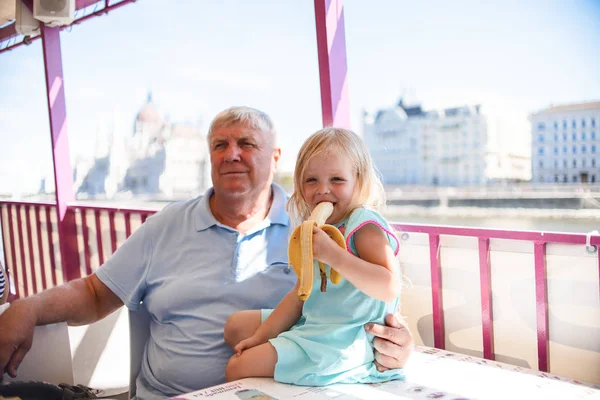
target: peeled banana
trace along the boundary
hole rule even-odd
[[[309,297],[312,289],[314,276],[314,262],[312,241],[313,239],[313,226],[317,226],[326,233],[341,247],[345,249],[345,241],[341,232],[334,226],[325,223],[327,219],[333,212],[333,204],[329,202],[322,202],[317,205],[308,219],[294,229],[289,241],[288,253],[289,261],[297,275],[299,280],[298,298],[304,301]],[[327,282],[326,271],[324,265],[320,262],[318,262],[321,278],[321,291],[325,293]],[[338,284],[341,280],[341,274],[333,269],[330,270],[330,279],[334,284]]]

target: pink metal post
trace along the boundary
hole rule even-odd
[[[46,280],[46,271],[44,257],[43,253],[42,238],[42,234],[40,214],[40,210],[41,206],[39,205],[34,205],[35,213],[35,220],[37,237],[38,249],[38,254],[40,265],[40,270],[42,286],[42,291],[48,288]]]
[[[74,201],[72,174],[70,162],[63,73],[61,56],[60,27],[51,28],[41,24],[41,31],[45,70],[51,135],[52,142],[57,213],[58,217],[58,230],[63,273],[66,281],[81,277],[79,262],[79,258],[77,246],[77,230],[74,212],[68,212],[67,203]]]
[[[88,276],[92,274],[91,261],[90,247],[89,242],[89,230],[87,224],[87,210],[83,209],[81,211],[82,225],[83,239],[85,266],[86,273]]]
[[[8,241],[7,232],[4,231],[2,224],[3,220],[2,213],[2,207],[0,204],[0,233],[2,233],[3,242],[2,245],[4,250],[3,255],[3,259],[0,259],[0,261],[4,267],[7,275],[9,274],[8,255],[6,250],[8,247]],[[6,205],[7,211],[9,212],[7,220],[10,225],[11,214],[10,216],[10,205]]]
[[[10,275],[10,277],[13,281],[16,291],[17,297],[21,297],[21,294],[19,290],[19,281],[17,269],[16,252],[14,232],[13,226],[12,207],[9,203],[7,208],[8,214],[8,225],[10,241],[12,267],[10,270],[7,265],[7,270]]]
[[[99,209],[94,211],[95,220],[95,224],[96,238],[98,257],[99,261],[99,265],[102,265],[104,262],[104,256],[102,238],[102,229],[100,215],[101,217]]]
[[[52,223],[51,219],[50,206],[46,206],[45,209],[46,224],[47,236],[49,248],[50,262],[52,282],[52,286],[58,285],[58,279],[56,275],[56,264],[54,244],[52,232]]]
[[[429,238],[430,254],[431,285],[432,287],[432,309],[433,317],[434,339],[434,347],[444,349],[445,347],[445,336],[444,319],[443,306],[442,283],[440,257],[440,235],[430,234]]]
[[[116,228],[115,225],[115,212],[113,212],[115,211],[109,212],[109,225],[110,229],[111,245],[111,254],[115,252],[117,248]]]
[[[323,126],[333,126],[347,128],[351,128],[350,115],[345,34],[343,0],[314,0],[319,66],[322,110]]]
[[[548,357],[548,315],[547,292],[545,256],[546,242],[535,241],[534,246],[535,278],[536,308],[538,353],[538,369],[545,372],[549,372]]]
[[[30,269],[32,284],[32,293],[37,293],[37,284],[35,262],[33,244],[32,227],[30,221],[30,215],[31,207],[24,206],[24,215],[26,223],[27,240],[28,244],[29,255]]]
[[[131,217],[131,213],[128,212],[124,212],[125,224],[125,230],[126,238],[128,238],[131,234],[131,223],[130,219]]]
[[[481,237],[478,239],[479,243],[479,255],[480,277],[480,285],[482,320],[483,348],[484,358],[492,360],[494,359],[494,351],[493,318],[491,279],[491,275],[489,255],[490,242],[488,238]]]
[[[19,241],[19,250],[21,265],[22,266],[21,270],[23,278],[23,286],[24,290],[23,292],[26,298],[29,294],[29,289],[27,277],[28,271],[26,262],[25,257],[25,251],[22,219],[21,216],[21,210],[23,206],[20,204],[16,206],[17,220],[17,229]]]

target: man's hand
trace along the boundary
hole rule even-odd
[[[17,370],[23,359],[32,346],[34,331],[36,324],[36,316],[34,310],[28,306],[27,302],[15,301],[0,317],[0,382],[4,373],[8,373],[14,379],[17,375]]]
[[[387,326],[370,323],[365,325],[365,330],[369,333],[375,335],[373,343],[375,350],[375,365],[380,372],[390,369],[396,369],[404,367],[410,355],[413,345],[413,338],[404,320],[400,315],[388,314],[385,320]]]

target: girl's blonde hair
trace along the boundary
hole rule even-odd
[[[294,190],[287,204],[287,210],[293,223],[299,224],[310,216],[310,210],[302,192],[302,186],[304,174],[309,161],[315,156],[327,153],[332,154],[338,154],[349,158],[353,166],[356,175],[357,189],[354,200],[351,204],[351,208],[346,212],[346,216],[354,209],[359,206],[364,206],[378,211],[385,203],[385,197],[382,183],[375,169],[369,152],[365,144],[359,136],[350,130],[340,128],[328,127],[315,132],[305,141],[300,150],[296,162],[294,174]]]

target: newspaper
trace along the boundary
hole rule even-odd
[[[288,385],[277,382],[270,378],[249,378],[208,388],[172,398],[182,400],[210,398],[216,400],[289,400],[293,399],[310,400],[419,399],[465,400],[484,399],[567,399],[571,400],[584,399],[600,399],[600,385],[587,383],[571,379],[507,364],[425,347],[417,347],[406,368],[406,380],[364,385],[351,384],[322,387],[307,387]]]

